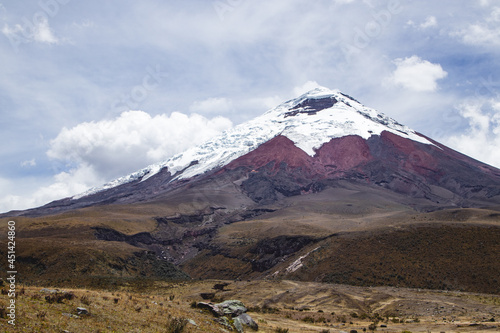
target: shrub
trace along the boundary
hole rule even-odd
[[[89,306],[91,302],[90,301],[86,295],[82,296],[80,299],[81,303],[88,306],[88,304]]]
[[[369,318],[369,315],[366,313],[361,313],[363,314],[359,315],[359,319],[363,320]]]
[[[274,332],[277,333],[288,333],[289,331],[289,329],[285,328],[276,328]]]
[[[49,303],[63,303],[64,300],[71,300],[76,296],[71,292],[66,292],[62,293],[57,293],[45,296],[45,300]]]
[[[183,332],[188,322],[188,320],[184,318],[178,318],[172,317],[167,321],[166,328],[166,332],[169,333],[179,333]]]
[[[1,306],[0,309],[0,318],[2,318],[6,319],[7,317],[7,311],[5,307],[3,306]]]

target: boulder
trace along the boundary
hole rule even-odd
[[[257,331],[258,329],[258,325],[248,314],[244,313],[234,319],[235,324],[237,320],[239,322],[243,325],[247,326],[253,330]]]
[[[210,303],[202,302],[198,302],[197,304],[197,308],[204,309],[209,311],[215,316],[219,317],[224,315],[224,313],[221,308],[220,309],[217,305]]]
[[[197,302],[197,308],[209,310],[210,312],[218,318],[213,319],[218,323],[230,329],[235,329],[238,333],[243,333],[244,331],[243,327],[246,326],[256,331],[258,330],[258,324],[246,313],[247,309],[241,301],[237,300],[229,300],[216,304],[201,302]]]
[[[81,307],[77,307],[76,310],[77,314],[80,315],[88,315],[89,313],[89,311],[85,308]]]
[[[215,304],[215,306],[222,310],[223,314],[228,316],[235,317],[239,316],[247,311],[247,309],[241,301],[237,300],[228,300],[221,303]]]
[[[233,325],[237,332],[240,333],[244,333],[243,326],[241,322],[238,318],[239,317],[237,317],[233,319]]]
[[[231,330],[233,329],[233,327],[230,323],[227,317],[224,316],[219,318],[214,319],[214,321]]]

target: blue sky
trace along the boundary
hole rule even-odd
[[[0,211],[28,208],[77,193],[173,155],[230,127],[261,114],[271,107],[319,85],[338,89],[424,134],[485,162],[500,167],[500,2],[491,0],[327,0],[278,0],[274,1],[248,0],[133,1],[123,0],[94,1],[58,0],[22,1],[0,0],[0,143]]]

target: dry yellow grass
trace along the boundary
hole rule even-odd
[[[270,281],[230,282],[225,291],[216,291],[216,300],[239,299],[250,309],[249,313],[259,325],[259,332],[276,332],[277,328],[288,329],[288,333],[303,332],[348,332],[353,329],[361,332],[376,320],[378,332],[494,332],[499,330],[499,324],[488,320],[500,316],[500,296],[465,293],[446,293],[433,291],[390,288],[369,288],[288,281]],[[72,299],[66,299],[59,303],[48,303],[44,297],[51,294],[41,291],[42,287],[18,287],[15,328],[9,325],[6,319],[0,319],[0,331],[17,332],[173,332],[167,328],[173,318],[191,320],[197,325],[187,323],[181,332],[223,332],[223,327],[215,322],[213,315],[190,306],[194,302],[201,301],[200,292],[215,292],[212,288],[217,281],[199,281],[187,283],[152,282],[148,285],[123,287],[113,291],[109,290],[64,288],[75,295]],[[75,318],[77,307],[84,307],[91,313]],[[6,306],[7,295],[0,295],[0,306]]]

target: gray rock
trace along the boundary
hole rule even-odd
[[[237,321],[241,323],[243,325],[247,326],[253,330],[257,331],[258,329],[258,324],[247,314],[245,312],[234,319],[235,323]]]
[[[237,300],[228,300],[221,303],[215,304],[215,306],[222,310],[223,314],[229,316],[236,317],[246,312],[248,310],[247,309],[241,301]]]
[[[188,323],[194,326],[198,326],[196,322],[194,320],[190,319],[188,319]]]
[[[244,333],[243,326],[240,320],[239,321],[239,317],[237,317],[233,319],[233,325],[237,332],[240,333]]]
[[[233,327],[230,323],[227,317],[224,316],[219,318],[214,319],[214,321],[224,326],[230,330],[234,329],[233,328]]]
[[[89,314],[89,313],[87,309],[82,307],[77,307],[76,310],[77,314],[80,315],[85,315]]]
[[[202,302],[198,302],[197,304],[197,308],[208,310],[214,315],[218,317],[224,315],[224,313],[221,308],[220,309],[217,305],[210,303]]]
[[[66,316],[70,318],[78,319],[81,318],[77,315],[74,315],[69,313],[62,313],[63,316]]]
[[[39,291],[42,293],[53,294],[60,292],[64,292],[65,291],[60,291],[56,289],[53,289],[43,288]]]

